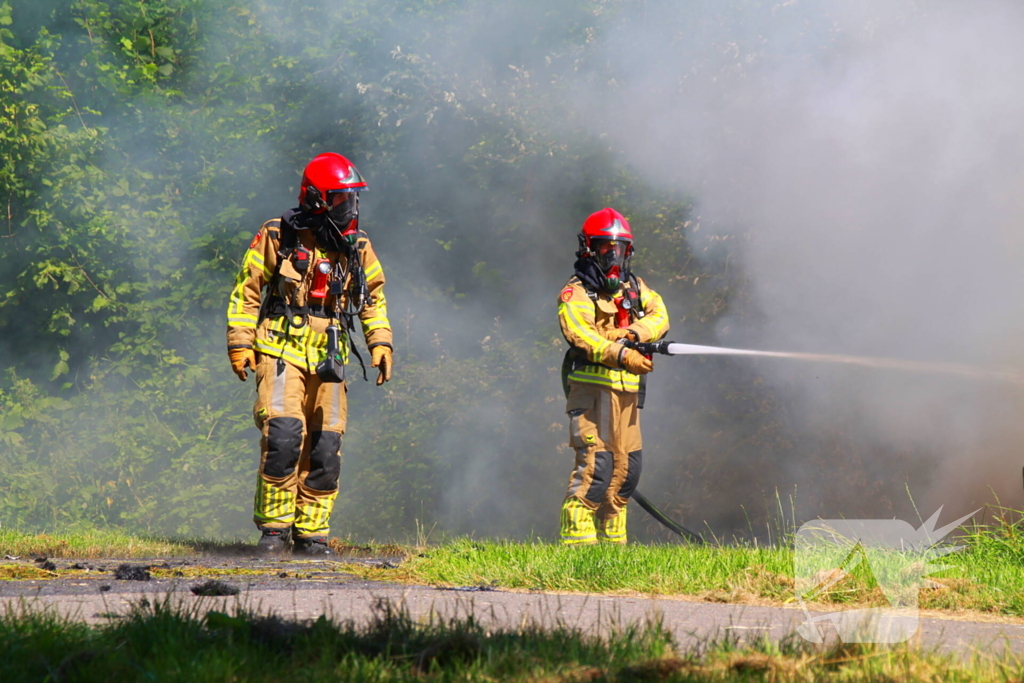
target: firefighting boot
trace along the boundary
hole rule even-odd
[[[560,537],[562,545],[591,545],[597,542],[596,530],[594,520],[594,511],[576,497],[570,497],[564,501],[561,512]]]
[[[618,514],[610,517],[606,517],[598,516],[597,525],[597,537],[600,543],[627,544],[627,532],[626,528],[627,514],[627,508],[623,507]]]
[[[289,546],[291,538],[291,528],[280,529],[260,527],[262,535],[256,545],[256,550],[264,554],[278,554],[285,551]]]
[[[326,536],[313,536],[311,537],[296,537],[294,541],[294,547],[293,552],[296,554],[316,556],[314,555],[335,555],[328,545]]]

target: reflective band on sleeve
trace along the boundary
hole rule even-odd
[[[377,329],[386,328],[390,328],[390,324],[387,318],[382,316],[375,316],[361,321],[364,332],[364,334]]]
[[[571,330],[591,346],[595,353],[595,359],[604,360],[606,352],[612,343],[602,337],[580,317],[580,309],[588,310],[587,306],[570,303],[560,303],[559,308],[559,314],[563,316]]]
[[[256,316],[245,314],[232,314],[228,316],[228,323],[233,326],[243,328],[256,329],[258,321]]]

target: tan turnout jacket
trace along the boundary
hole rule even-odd
[[[247,250],[230,296],[227,314],[227,343],[229,348],[251,347],[260,353],[283,360],[308,372],[315,372],[315,367],[326,355],[326,329],[330,319],[306,315],[306,324],[301,326],[301,320],[291,321],[284,314],[272,315],[259,319],[261,305],[266,297],[276,294],[291,302],[295,293],[295,306],[307,305],[315,269],[311,264],[303,276],[293,266],[294,253],[287,259],[280,259],[281,219],[275,218],[263,224]],[[365,307],[358,315],[367,346],[393,342],[383,288],[385,283],[383,269],[366,234],[360,231],[356,245],[367,281],[368,297]],[[347,257],[343,254],[323,251],[315,247],[315,240],[308,230],[297,230],[298,243],[312,251],[311,260],[314,265],[321,257],[346,266]],[[335,297],[329,293],[325,299],[328,310],[334,310]],[[340,340],[343,355],[347,359],[347,336]],[[276,282],[276,292],[269,291],[275,274],[281,275]]]

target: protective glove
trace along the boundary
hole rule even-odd
[[[601,334],[607,339],[614,342],[620,339],[626,338],[632,341],[638,341],[638,336],[634,331],[628,328],[612,328],[601,331]]]
[[[390,380],[393,366],[393,353],[390,347],[383,345],[377,345],[371,351],[371,367],[379,367],[379,375],[376,382],[377,387],[381,385],[385,382]]]
[[[653,368],[653,362],[635,350],[624,347],[619,359],[622,368],[633,374],[642,375],[649,373]]]
[[[256,363],[255,354],[252,348],[244,347],[246,348],[232,348],[228,350],[230,362],[233,370],[242,382],[247,380],[246,368],[256,371]]]

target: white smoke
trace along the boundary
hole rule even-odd
[[[1019,227],[1024,217],[1024,130],[1020,125],[1024,96],[1016,75],[1024,71],[1024,8],[1017,3],[791,2],[761,9],[705,3],[655,3],[623,33],[605,37],[609,59],[634,46],[622,78],[599,97],[617,102],[599,124],[653,182],[686,185],[697,193],[705,229],[688,237],[696,242],[729,233],[742,235],[733,253],[749,279],[748,293],[758,316],[725,317],[718,328],[723,345],[782,350],[847,353],[1022,367],[1024,334],[1024,234]],[[1010,503],[1018,501],[1020,464],[1012,445],[1018,441],[1022,398],[1017,390],[912,375],[826,371],[765,362],[756,366],[801,401],[799,408],[823,421],[854,421],[862,439],[892,450],[909,447],[932,453],[927,472],[908,473],[909,483],[922,485],[927,504],[956,504],[956,510],[988,500],[988,486]],[[879,463],[879,476],[893,476]]]

